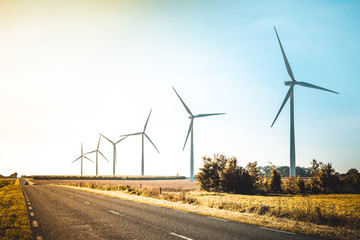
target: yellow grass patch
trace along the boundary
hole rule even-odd
[[[0,233],[1,239],[32,239],[30,227],[30,223],[28,217],[26,203],[22,191],[20,184],[12,185],[14,184],[10,184],[1,188],[0,189]]]

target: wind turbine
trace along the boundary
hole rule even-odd
[[[96,176],[98,176],[98,154],[100,153],[105,159],[105,160],[109,162],[105,156],[103,155],[99,149],[100,142],[101,138],[101,136],[99,136],[99,140],[98,143],[97,148],[96,150],[85,153],[85,155],[87,154],[94,153],[95,151],[96,155]]]
[[[113,174],[115,177],[115,165],[117,160],[116,153],[116,144],[117,144],[126,138],[127,137],[125,137],[121,139],[116,142],[111,141],[110,139],[101,134],[100,135],[109,141],[113,146]]]
[[[287,81],[283,84],[290,87],[280,108],[271,126],[272,127],[277,119],[284,106],[289,98],[290,98],[290,176],[296,176],[295,151],[295,142],[294,119],[294,89],[295,85],[299,85],[305,87],[317,89],[334,93],[339,94],[339,93],[331,90],[314,85],[309,83],[296,81],[295,79],[289,63],[286,56],[279,37],[276,28],[274,27],[275,32],[280,46],[289,77],[290,75],[291,81]]]
[[[81,177],[83,174],[83,158],[85,158],[90,161],[93,162],[92,160],[87,157],[83,154],[83,145],[81,142],[81,154],[78,158],[71,162],[73,163],[78,160],[81,159]]]
[[[190,133],[191,131],[191,138],[190,157],[190,180],[193,181],[194,181],[194,158],[193,135],[193,122],[195,118],[205,117],[209,116],[220,115],[226,114],[224,113],[203,114],[199,114],[194,116],[176,91],[173,86],[173,89],[179,98],[187,112],[190,114],[189,119],[191,119],[190,126],[189,124],[189,129],[187,135],[184,145],[183,149],[183,151],[185,147]]]
[[[121,135],[127,137],[127,136],[140,135],[141,133],[142,137],[142,154],[141,171],[141,175],[144,176],[144,135],[147,138],[157,151],[159,153],[160,153],[159,151],[151,140],[145,132],[147,126],[152,110],[153,109],[151,109],[146,122],[144,126],[144,128],[142,132],[139,132],[131,134]]]

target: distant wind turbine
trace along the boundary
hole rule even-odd
[[[125,137],[121,139],[116,142],[111,141],[110,139],[101,134],[100,135],[110,142],[113,146],[113,174],[115,177],[115,165],[117,160],[116,149],[116,144],[117,144],[126,138],[127,137]]]
[[[173,86],[173,89],[178,97],[182,103],[187,112],[190,114],[189,119],[191,119],[190,126],[189,124],[189,129],[187,135],[183,148],[183,151],[185,147],[190,133],[191,131],[191,139],[190,158],[190,180],[193,181],[194,181],[194,158],[193,135],[193,122],[195,118],[205,117],[209,116],[220,115],[226,114],[224,113],[203,114],[199,114],[194,116],[176,91]]]
[[[103,155],[99,149],[100,144],[101,136],[99,136],[99,140],[98,142],[97,149],[89,152],[85,153],[85,155],[87,154],[94,153],[95,151],[96,155],[96,176],[98,176],[98,156],[99,152],[102,156],[102,157],[106,158],[104,159],[109,162],[105,156]]]
[[[339,94],[339,93],[331,90],[314,85],[309,83],[303,82],[299,82],[295,80],[294,76],[289,63],[286,56],[279,37],[275,27],[274,28],[281,50],[287,70],[288,73],[291,79],[291,81],[287,81],[283,84],[290,87],[280,108],[271,126],[272,127],[277,119],[284,106],[289,98],[290,98],[290,176],[296,176],[295,152],[295,142],[294,119],[294,89],[295,85],[317,89],[334,93]]]
[[[147,138],[157,151],[159,153],[160,153],[159,151],[151,140],[145,132],[147,126],[152,110],[153,109],[151,109],[146,122],[144,126],[144,128],[142,132],[139,132],[131,134],[121,135],[127,137],[127,136],[140,135],[141,133],[142,137],[142,154],[141,171],[141,175],[144,176],[144,135]]]
[[[90,161],[93,162],[92,160],[87,157],[83,154],[83,145],[81,142],[81,154],[78,158],[71,162],[73,163],[78,160],[81,159],[81,177],[83,174],[83,158],[85,158]]]

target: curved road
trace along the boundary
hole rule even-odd
[[[28,206],[29,216],[35,240],[46,239],[52,240],[61,239],[158,239],[189,239],[272,239],[276,240],[283,239],[319,239],[314,237],[274,230],[206,216],[140,203],[120,199],[72,189],[46,185],[27,185],[22,187]]]

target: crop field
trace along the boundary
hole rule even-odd
[[[41,180],[33,179],[32,182],[36,184],[62,184],[66,185],[71,184],[78,184],[82,183],[87,184],[93,184],[105,186],[113,186],[124,185],[124,186],[128,185],[134,188],[139,188],[156,189],[161,187],[162,189],[171,191],[190,190],[198,190],[198,187],[195,182],[191,182],[187,179],[169,180],[95,180],[97,179],[91,180],[51,180]]]
[[[0,180],[0,186],[2,186],[0,189],[0,233],[1,239],[32,239],[30,227],[30,223],[28,217],[26,204],[19,181],[17,178],[14,185],[14,180]]]

